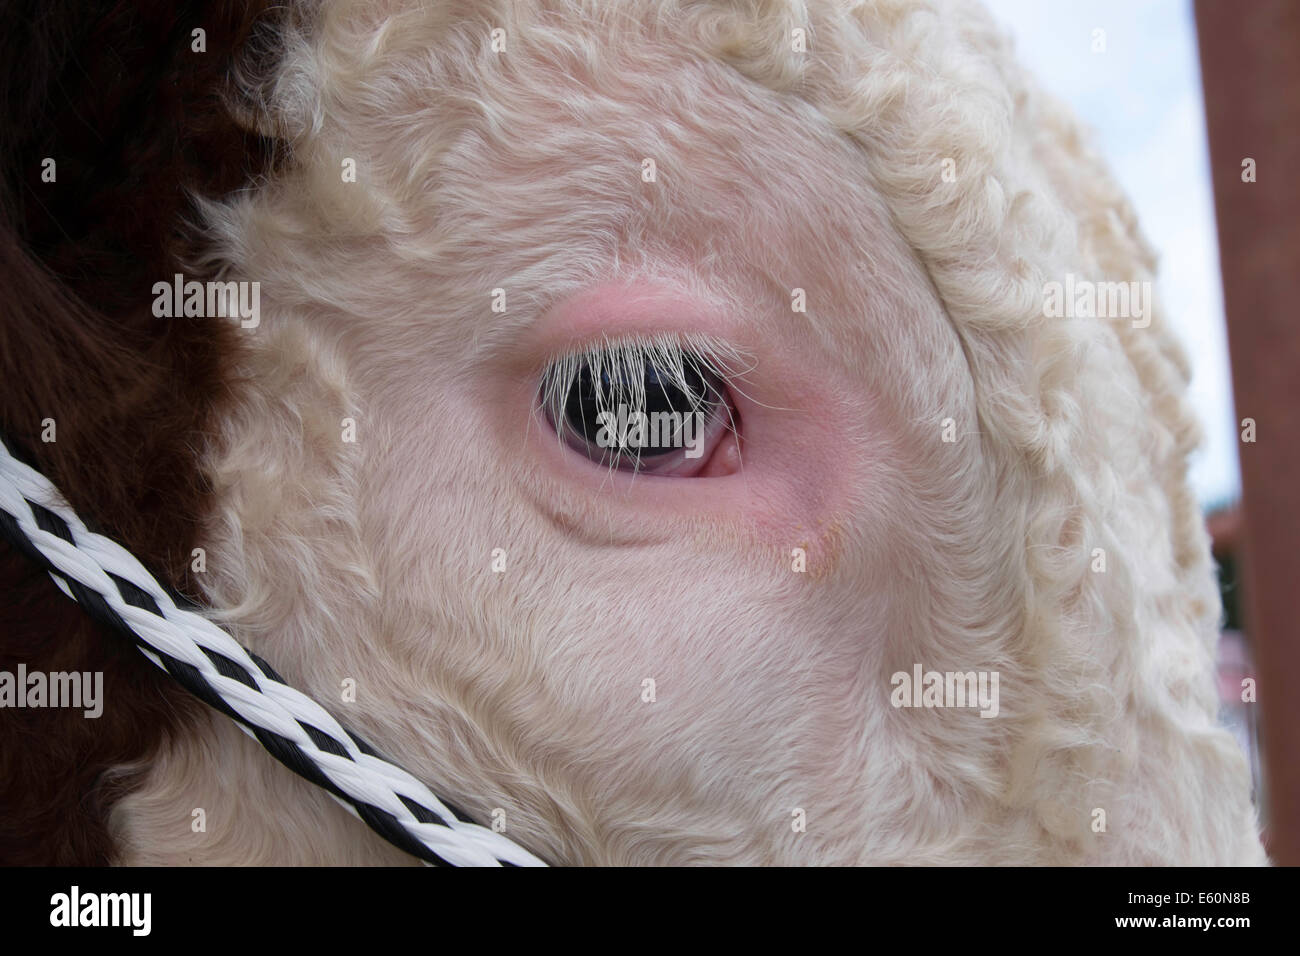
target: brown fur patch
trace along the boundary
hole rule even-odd
[[[61,488],[74,508],[184,592],[192,544],[209,495],[198,472],[196,452],[225,390],[225,365],[234,347],[233,335],[215,319],[160,319],[152,316],[152,283],[170,278],[194,247],[181,226],[190,209],[186,189],[216,196],[244,184],[277,155],[275,144],[238,127],[220,102],[234,53],[246,44],[266,3],[176,4],[168,0],[115,4],[105,10],[82,3],[28,0],[6,4],[0,14],[0,171],[0,289],[0,428]],[[199,706],[124,640],[96,626],[26,559],[0,544],[0,670],[104,671],[103,715],[90,721],[78,709],[7,709],[0,714],[0,864],[104,864],[114,859],[105,813],[129,781],[109,781],[104,772],[114,765],[144,759]],[[191,30],[206,30],[206,53],[191,51]],[[41,181],[43,158],[56,160],[57,182]],[[55,419],[57,441],[41,442],[43,419]]]

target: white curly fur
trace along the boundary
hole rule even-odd
[[[1184,475],[1198,432],[1184,397],[1189,369],[1158,308],[1145,330],[1124,319],[1044,318],[1043,285],[1071,274],[1103,281],[1153,280],[1155,263],[1128,203],[1065,109],[1032,86],[985,12],[956,0],[331,2],[303,14],[276,77],[258,79],[260,121],[291,141],[294,161],[282,176],[207,213],[227,277],[262,282],[262,325],[244,334],[235,402],[205,458],[221,503],[206,525],[207,591],[217,616],[283,673],[481,822],[504,808],[508,835],[554,863],[1263,863],[1244,759],[1216,719],[1213,666],[1219,604],[1202,523]],[[713,334],[754,358],[742,494],[722,502],[681,478],[670,495],[649,484],[595,494],[535,460],[527,406],[548,360],[565,347],[552,317],[594,288],[696,304],[705,324],[642,330]],[[204,726],[160,754],[143,787],[118,804],[113,822],[128,862],[390,862],[393,851],[233,733]],[[890,673],[926,669],[1000,672],[1000,713],[890,708]],[[227,823],[192,834],[194,806]],[[809,573],[791,572],[791,549],[807,550]],[[793,288],[807,290],[807,314],[790,311]],[[657,182],[642,182],[642,158],[655,158]],[[506,289],[507,312],[489,309],[494,288]],[[807,53],[792,50],[792,29],[807,30]],[[342,159],[356,160],[357,183],[341,180]],[[493,548],[505,548],[506,572],[491,571]],[[358,684],[355,704],[339,697],[347,677]],[[1106,550],[1105,573],[1090,569],[1094,548]]]

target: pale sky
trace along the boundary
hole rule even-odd
[[[1159,291],[1168,317],[1187,350],[1193,366],[1192,397],[1206,436],[1201,452],[1192,460],[1191,482],[1204,508],[1238,498],[1237,431],[1234,420],[1211,184],[1194,21],[1190,0],[983,0],[1015,38],[1018,56],[1051,92],[1072,105],[1083,122],[1095,132],[1095,142],[1136,207],[1141,228],[1160,255]],[[1092,53],[1093,30],[1105,30],[1106,52]]]

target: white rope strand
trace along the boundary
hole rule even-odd
[[[16,458],[0,440],[0,522],[15,545],[43,562],[60,588],[101,619],[128,630],[146,656],[211,705],[226,712],[283,763],[327,790],[338,802],[394,844],[429,861],[458,866],[545,866],[540,860],[499,833],[459,818],[412,774],[377,755],[315,701],[284,683],[271,669],[210,620],[180,605],[131,553],[109,539],[88,530],[48,479]]]

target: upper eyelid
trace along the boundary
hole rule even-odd
[[[730,388],[739,382],[756,367],[756,362],[744,351],[714,336],[697,333],[676,333],[662,332],[650,334],[626,334],[611,338],[604,336],[587,344],[570,348],[549,359],[542,369],[542,381],[557,381],[557,369],[567,369],[562,379],[570,386],[582,367],[583,361],[591,357],[599,358],[603,366],[615,357],[652,358],[671,353],[679,357],[689,356],[699,361],[700,367],[716,375]],[[662,370],[664,366],[656,362],[656,367]]]
[[[680,335],[663,333],[650,336],[627,335],[612,340],[605,337],[584,348],[569,350],[548,363],[543,371],[540,387],[540,405],[549,412],[553,419],[562,420],[563,407],[569,393],[584,368],[595,366],[600,369],[649,361],[659,372],[675,373],[688,357],[698,370],[716,375],[725,390],[735,388],[733,379],[741,376],[734,368],[742,359],[741,352],[711,337],[688,333]]]

